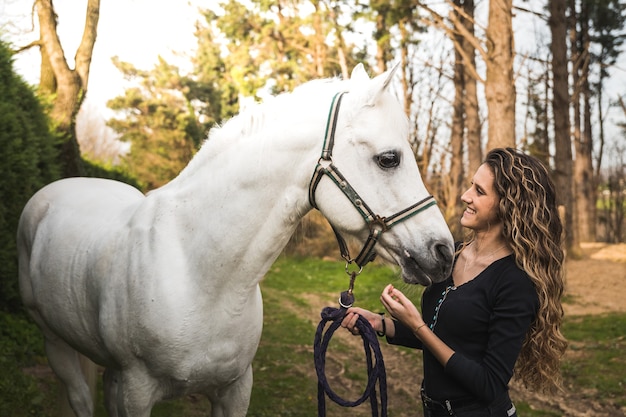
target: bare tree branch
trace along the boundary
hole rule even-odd
[[[77,51],[75,58],[76,65],[76,69],[81,79],[84,90],[87,90],[90,65],[97,34],[97,29],[99,17],[99,6],[100,0],[88,0],[85,26],[82,39]]]

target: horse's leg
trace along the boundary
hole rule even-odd
[[[119,417],[150,417],[151,411],[155,403],[163,398],[163,392],[157,380],[151,377],[146,370],[136,367],[112,373],[109,377],[114,378],[112,382],[111,388],[115,387],[116,404],[117,412]],[[114,391],[109,392],[112,396]]]
[[[118,389],[119,387],[118,380],[120,376],[118,371],[114,370],[110,368],[106,368],[104,372],[103,377],[103,388],[105,408],[107,412],[109,417],[119,417],[118,409],[117,405]]]
[[[249,405],[253,380],[252,366],[250,365],[241,377],[226,387],[210,393],[208,396],[211,402],[212,417],[242,417],[246,416]]]
[[[57,376],[66,387],[69,403],[77,417],[93,417],[93,399],[90,392],[89,386],[82,371],[79,357],[79,353],[59,338],[46,338],[45,343],[45,348],[49,364]]]

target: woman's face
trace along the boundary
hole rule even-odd
[[[494,188],[494,175],[488,164],[482,164],[475,173],[470,188],[461,196],[461,200],[467,205],[461,219],[461,225],[477,232],[490,230],[501,222],[498,215],[499,198]]]

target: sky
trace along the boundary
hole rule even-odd
[[[123,61],[128,62],[141,69],[150,70],[156,63],[160,54],[168,63],[185,67],[196,45],[195,22],[201,18],[197,5],[205,8],[218,0],[108,0],[101,0],[97,37],[91,62],[87,99],[104,107],[107,99],[123,94],[124,81],[120,72],[111,64],[111,58],[117,56]],[[32,0],[0,0],[0,30],[9,34],[2,38],[14,43],[14,47],[23,46],[39,38],[38,28],[32,29],[31,16]],[[73,59],[84,29],[87,0],[53,0],[58,17],[58,33],[70,68],[74,67]],[[40,56],[38,48],[32,48],[29,52],[16,55],[14,65],[17,72],[30,84],[38,84]]]

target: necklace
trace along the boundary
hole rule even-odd
[[[441,292],[441,296],[437,302],[437,304],[434,310],[435,312],[433,316],[432,323],[428,326],[433,331],[437,323],[440,310],[449,293],[457,289],[458,287],[454,285],[448,285],[445,290]],[[507,244],[504,244],[488,254],[488,255],[483,257],[483,259],[489,259],[498,252],[504,248]],[[470,268],[476,261],[479,257],[475,257],[475,259],[471,262],[465,262],[464,269],[464,274],[467,270],[469,266]]]
[[[468,262],[466,258],[463,270],[464,274],[465,274],[467,270],[473,266],[478,259],[479,258],[478,253],[471,262]],[[497,248],[486,256],[483,257],[483,261],[489,259],[498,252],[503,249],[506,245],[507,244],[503,244],[503,245]]]
[[[441,296],[437,303],[437,305],[435,308],[435,313],[433,317],[432,323],[429,326],[431,330],[434,330],[436,324],[438,319],[439,312],[443,303],[446,299],[449,292],[457,289],[457,287],[453,285],[448,285],[444,291],[442,291]]]

